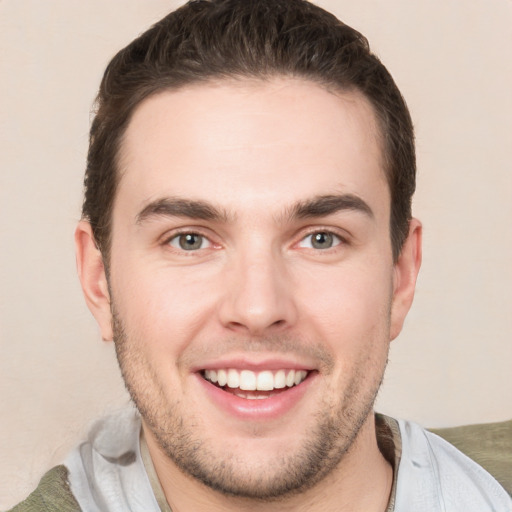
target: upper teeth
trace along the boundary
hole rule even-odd
[[[253,390],[268,391],[290,387],[300,384],[307,377],[307,371],[303,370],[279,370],[275,372],[269,371],[254,372],[249,370],[222,369],[218,370],[204,370],[204,377],[211,382],[216,383],[221,387],[226,385],[230,388],[236,388],[249,391]]]

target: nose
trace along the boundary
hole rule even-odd
[[[297,309],[293,294],[293,284],[283,260],[268,250],[254,254],[242,256],[230,262],[230,268],[226,274],[225,289],[222,302],[219,309],[220,320],[224,327],[234,331],[256,336],[266,334],[282,332],[295,323],[297,318]]]

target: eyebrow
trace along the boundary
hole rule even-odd
[[[340,211],[344,211],[348,210],[362,213],[370,218],[374,219],[374,213],[368,204],[361,198],[353,194],[340,194],[338,195],[324,195],[315,197],[309,200],[299,202],[295,205],[287,212],[287,216],[291,219],[296,218],[302,219],[322,217],[334,214]]]
[[[164,197],[151,202],[142,209],[136,216],[136,223],[140,224],[153,217],[179,217],[220,222],[226,222],[233,217],[226,210],[220,209],[206,201],[169,197]],[[361,198],[352,194],[341,194],[339,195],[327,195],[317,196],[311,199],[299,202],[286,209],[282,220],[304,219],[322,217],[334,214],[340,211],[354,211],[362,213],[369,217],[374,218],[373,212],[369,205]]]
[[[219,209],[207,202],[199,200],[193,200],[170,197],[166,197],[153,201],[143,208],[136,216],[136,223],[140,224],[153,217],[167,216],[170,217],[183,217],[200,220],[221,221],[226,222],[230,216],[227,211]]]

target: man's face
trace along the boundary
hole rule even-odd
[[[368,103],[357,93],[334,94],[310,82],[287,79],[265,82],[247,81],[197,85],[155,95],[137,107],[122,143],[120,158],[121,177],[113,211],[110,289],[117,351],[125,381],[143,417],[146,433],[179,468],[222,492],[251,497],[270,497],[310,486],[336,466],[363,428],[371,423],[371,408],[385,368],[390,338],[404,319],[393,313],[394,273],[389,230],[390,202],[374,115]]]

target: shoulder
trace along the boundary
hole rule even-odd
[[[69,471],[69,484],[74,496],[83,509],[89,512],[123,512],[127,510],[143,510],[147,512],[159,510],[140,452],[140,443],[141,421],[135,410],[130,407],[100,419],[92,426],[87,440],[72,451],[65,460],[65,464]]]
[[[428,429],[446,440],[484,468],[512,495],[512,420],[502,422],[468,425],[456,427],[439,429]]]
[[[80,512],[81,510],[69,487],[68,474],[67,468],[63,465],[59,465],[47,472],[42,478],[37,488],[22,502],[10,510],[10,512]]]
[[[412,422],[398,420],[402,441],[402,456],[400,461],[397,488],[397,498],[404,506],[403,510],[410,509],[417,511],[461,511],[465,512],[487,510],[510,512],[512,508],[512,499],[494,477],[489,474],[485,469],[444,439]]]

